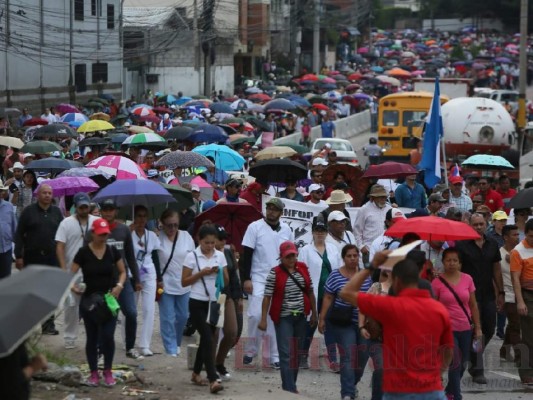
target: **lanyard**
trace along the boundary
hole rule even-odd
[[[89,224],[88,220],[86,225],[85,227],[85,231],[83,228],[80,219],[79,221],[79,217],[76,217],[77,220],[79,225],[82,237],[82,240],[85,240],[87,233]]]

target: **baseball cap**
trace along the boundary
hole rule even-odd
[[[91,229],[97,235],[109,234],[110,232],[110,228],[108,223],[105,219],[101,218],[99,218],[93,222]]]
[[[347,219],[343,212],[337,210],[331,212],[328,217],[328,222],[335,221],[343,221]]]
[[[73,198],[73,202],[75,205],[75,207],[79,207],[83,205],[89,206],[91,201],[90,200],[89,196],[85,193],[77,193]]]
[[[100,206],[101,209],[110,208],[116,209],[117,207],[116,203],[114,199],[107,199],[103,201]]]
[[[280,258],[283,258],[289,255],[294,254],[298,255],[298,251],[296,246],[293,242],[289,241],[284,241],[286,242],[281,243],[279,250],[280,250]]]
[[[282,200],[276,197],[272,197],[266,202],[266,206],[271,205],[275,206],[277,208],[282,211],[283,210],[285,206]]]
[[[147,178],[155,178],[159,176],[159,174],[157,170],[155,169],[149,169],[147,172]]]
[[[328,163],[324,158],[318,157],[314,159],[313,158],[312,165],[315,166],[322,165],[327,167]]]
[[[52,152],[51,156],[54,157],[61,157],[61,155],[59,151],[55,151],[53,152]]]
[[[461,185],[464,181],[462,177],[460,176],[453,176],[449,178],[449,183],[453,185],[459,183],[461,183]]]
[[[309,193],[313,192],[314,191],[323,191],[324,189],[324,187],[320,184],[311,184],[308,189]]]
[[[328,230],[327,226],[324,221],[323,218],[317,216],[313,218],[312,227],[312,231],[318,231],[323,230],[321,231],[326,231]]]
[[[430,195],[428,199],[428,203],[435,202],[435,201],[443,203],[447,202],[447,200],[440,194],[442,193],[434,193]]]
[[[386,214],[386,220],[394,220],[392,221],[399,219],[406,219],[405,215],[400,209],[396,208],[392,208],[388,210]]]
[[[24,153],[23,156],[24,159],[30,157],[35,157],[35,155],[31,153]]]
[[[505,211],[503,211],[499,210],[499,211],[494,212],[492,216],[492,220],[494,221],[507,220],[508,218],[508,216]]]
[[[196,184],[192,184],[191,187],[191,191],[201,192],[200,191],[200,189],[198,185]]]

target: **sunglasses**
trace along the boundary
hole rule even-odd
[[[171,228],[177,229],[179,228],[179,224],[177,223],[167,223],[169,224],[164,224],[165,227],[169,229],[173,229]]]

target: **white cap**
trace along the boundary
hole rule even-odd
[[[198,185],[196,184],[192,184],[191,187],[191,191],[201,192],[200,191],[200,189]]]
[[[164,118],[165,120],[169,119],[169,114],[167,113],[164,114]]]
[[[314,159],[313,158],[312,165],[315,166],[322,165],[327,167],[328,163],[324,158],[318,157]]]
[[[31,153],[24,153],[23,156],[23,158],[31,157],[35,157],[35,155]]]
[[[331,149],[331,147],[332,147],[330,143],[326,143],[325,146],[327,149]]]
[[[347,219],[343,212],[339,211],[333,211],[329,214],[328,218],[328,222],[335,221],[343,221]]]
[[[53,152],[52,152],[51,156],[54,157],[61,157],[61,155],[59,151],[55,151]]]
[[[406,217],[404,213],[399,209],[397,208],[393,208],[391,212],[391,216],[392,220],[397,219],[406,219]]]
[[[12,172],[13,172],[13,170],[17,169],[24,170],[24,165],[21,163],[17,161],[18,162],[15,162],[12,168],[9,168],[9,171]]]
[[[311,184],[308,189],[309,194],[310,193],[314,191],[323,190],[325,190],[324,189],[323,185],[319,184]]]

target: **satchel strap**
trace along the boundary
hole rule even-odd
[[[296,278],[290,271],[280,264],[279,266],[281,270],[282,270],[288,274],[289,276],[299,288],[302,292],[305,295],[309,297],[309,294]],[[303,275],[302,276],[303,278]]]
[[[455,299],[463,311],[468,320],[469,324],[471,325],[473,324],[472,320],[463,304],[458,295],[447,281],[440,276],[439,275],[439,280],[446,286],[453,295]]]
[[[167,270],[171,261],[173,257],[176,245],[177,240],[179,233],[176,233],[175,237],[173,241],[172,249],[168,260],[161,274],[161,276],[163,276]]]
[[[211,298],[205,282],[203,276],[200,278],[204,287],[204,289],[209,300],[211,300]],[[193,253],[195,257],[197,266],[199,272],[201,272],[199,265],[199,260],[195,250],[193,250]]]

